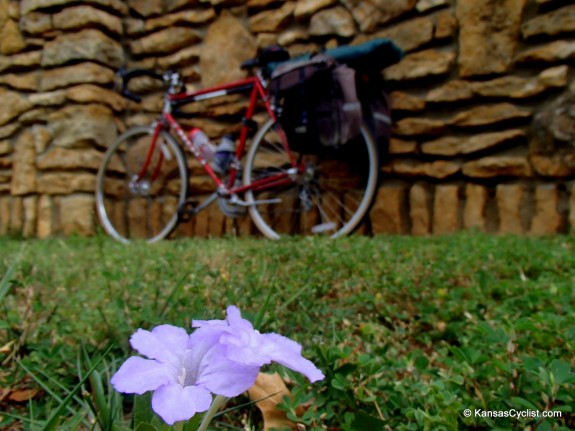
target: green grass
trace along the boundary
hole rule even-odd
[[[308,400],[311,406],[301,419],[310,428],[325,426],[335,430],[375,429],[479,429],[568,429],[575,426],[574,350],[575,338],[575,238],[562,236],[545,238],[505,237],[464,234],[433,238],[393,237],[355,237],[335,241],[299,238],[276,242],[254,239],[180,240],[151,245],[137,244],[126,246],[101,237],[22,241],[0,237],[0,276],[8,274],[0,285],[0,361],[0,388],[37,387],[41,371],[69,389],[78,383],[83,349],[95,357],[112,344],[109,363],[116,363],[130,354],[128,336],[139,327],[150,328],[164,322],[188,328],[192,319],[223,318],[226,305],[237,304],[248,319],[254,319],[269,292],[272,300],[259,330],[287,335],[303,345],[305,354],[326,372],[326,382],[312,386],[290,373],[295,399],[283,406],[292,417],[297,404]],[[464,408],[491,410],[562,409],[563,419],[463,418]],[[44,389],[29,404],[0,400],[0,410],[42,419],[58,404]],[[250,406],[247,413],[255,431],[260,426],[256,410]],[[35,370],[35,380],[18,365],[17,358],[29,370]],[[227,426],[242,429],[232,413]],[[14,424],[13,419],[4,416],[0,425]]]

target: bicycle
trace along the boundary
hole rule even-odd
[[[186,221],[216,201],[226,216],[236,217],[248,210],[255,225],[265,237],[273,239],[292,234],[313,235],[321,234],[337,237],[349,234],[361,224],[373,203],[379,183],[380,164],[376,143],[367,125],[363,124],[360,134],[354,143],[312,154],[299,153],[291,148],[278,121],[278,108],[266,90],[265,68],[283,58],[269,53],[244,62],[241,69],[256,70],[253,75],[241,80],[195,91],[187,91],[181,76],[176,70],[162,73],[145,69],[121,71],[122,95],[138,103],[142,99],[128,90],[129,80],[146,75],[164,83],[163,106],[160,117],[150,125],[131,128],[116,139],[106,152],[97,175],[96,194],[97,213],[106,232],[116,239],[125,243],[138,239],[154,242],[167,237],[180,222]],[[249,103],[243,119],[234,161],[225,175],[217,175],[176,119],[181,105],[238,93],[249,93]],[[195,200],[189,191],[189,168],[181,147],[187,148],[213,182],[216,191],[202,201]],[[269,118],[259,129],[248,147],[248,139],[256,124],[253,118],[258,102],[263,102],[263,108]]]

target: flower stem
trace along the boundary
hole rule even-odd
[[[174,427],[174,431],[183,431],[184,427],[184,423],[183,421],[179,421],[175,423]]]
[[[206,431],[209,424],[222,405],[227,401],[226,397],[218,395],[214,399],[209,409],[206,413],[197,431]]]

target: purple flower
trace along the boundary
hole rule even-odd
[[[150,331],[140,329],[129,338],[133,348],[150,359],[135,356],[129,357],[112,378],[111,383],[118,392],[141,394],[153,390],[152,409],[168,424],[189,419],[196,413],[208,410],[212,401],[212,394],[228,397],[237,396],[251,387],[255,382],[261,366],[274,361],[303,374],[313,382],[324,378],[323,374],[308,360],[301,356],[301,346],[292,340],[277,334],[260,334],[247,320],[242,319],[238,308],[231,306],[227,308],[228,320],[193,321],[192,327],[198,328],[189,336],[184,329],[168,325],[161,325]]]
[[[199,328],[196,332],[204,330],[221,331],[219,343],[225,347],[226,357],[238,363],[260,367],[273,361],[277,362],[306,376],[312,383],[325,377],[321,371],[310,361],[304,358],[301,354],[302,349],[300,345],[286,337],[273,333],[262,334],[253,328],[252,324],[241,317],[240,310],[234,306],[228,306],[227,311],[227,320],[211,320],[205,321],[193,320],[192,327]]]
[[[150,331],[140,329],[132,335],[130,342],[133,348],[150,359],[133,356],[126,361],[112,378],[111,383],[118,392],[142,394],[148,391],[154,391],[152,398],[152,409],[167,423],[171,425],[177,421],[190,419],[195,413],[206,411],[210,406],[212,399],[211,392],[229,397],[239,395],[253,384],[259,371],[259,367],[240,364],[227,359],[224,354],[224,346],[219,344],[217,334],[197,331],[190,335],[182,328],[162,324]]]

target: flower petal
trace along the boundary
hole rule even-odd
[[[212,396],[208,391],[202,388],[194,386],[190,386],[184,387],[178,384],[170,384],[159,387],[154,393],[152,399],[152,408],[167,424],[171,425],[177,421],[188,420],[198,412],[202,412],[208,410],[212,401]]]
[[[250,388],[255,383],[260,367],[252,365],[246,365],[230,359],[226,356],[227,347],[216,341],[209,349],[203,351],[202,356],[194,359],[197,363],[196,385],[204,387],[214,394],[221,395],[228,397],[233,397],[238,395]],[[204,335],[203,332],[215,332],[212,334],[205,334],[207,338],[218,334],[214,331],[206,331],[209,327],[196,330],[193,335],[197,335],[198,338]]]
[[[145,359],[140,357],[132,356],[125,361],[120,368],[114,375],[111,380],[112,385],[118,392],[142,394],[150,390],[154,390],[163,385],[176,381],[177,374],[174,368],[156,361]]]
[[[312,383],[316,381],[324,379],[324,374],[310,361],[301,355],[301,346],[296,342],[288,338],[278,334],[272,333],[262,335],[263,342],[261,348],[260,355],[269,357],[270,359],[306,376]]]
[[[239,308],[235,306],[229,306],[226,311],[227,311],[227,321],[231,327],[237,327],[241,328],[245,330],[254,330],[253,325],[247,320],[242,318]]]
[[[186,351],[189,335],[185,329],[169,325],[161,325],[154,328],[151,332],[146,330],[140,329],[134,333],[130,339],[131,346],[142,354],[151,359],[155,359],[161,362],[174,364],[180,361]]]

